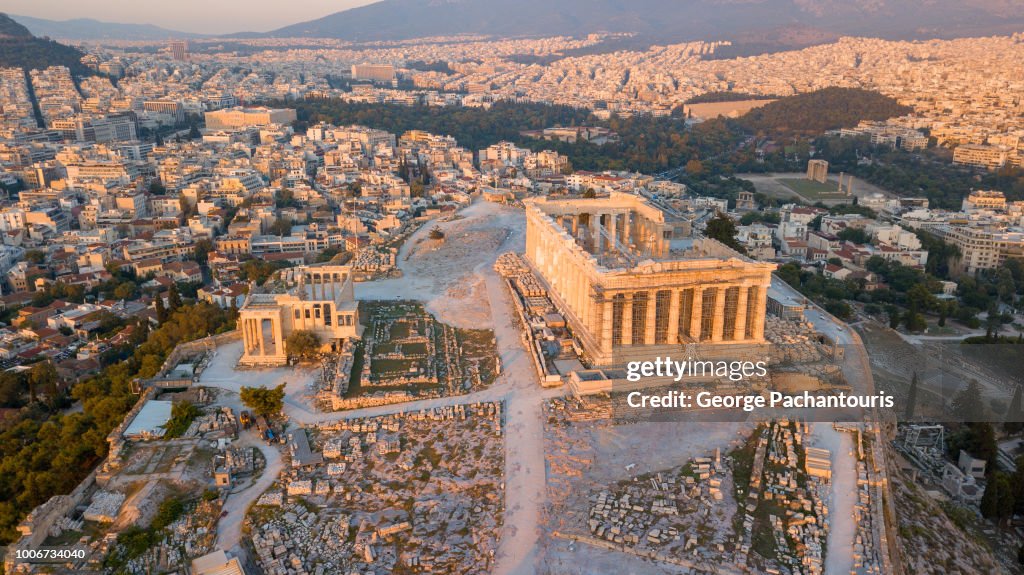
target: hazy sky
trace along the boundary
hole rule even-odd
[[[113,22],[154,24],[166,28],[189,32],[218,34],[245,31],[266,31],[319,17],[350,8],[371,3],[376,0],[127,0],[3,0],[1,11],[11,14],[58,20],[85,18]]]

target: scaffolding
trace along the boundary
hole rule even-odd
[[[745,338],[750,338],[754,337],[755,323],[757,318],[758,308],[755,302],[758,302],[759,292],[759,286],[753,286],[748,289],[748,295],[746,312],[745,333]]]
[[[734,340],[739,300],[739,292],[740,288],[737,286],[726,288],[725,295],[725,312],[723,324],[723,340]]]
[[[677,331],[680,341],[684,335],[689,339],[694,339],[694,335],[691,331],[691,324],[693,311],[694,295],[694,289],[690,288],[679,291],[679,313]]]
[[[622,294],[617,294],[613,296],[612,326],[612,345],[617,346],[622,344],[623,336],[623,323],[625,303],[625,296]]]
[[[632,330],[631,345],[643,345],[646,341],[646,335],[647,327],[646,322],[649,303],[649,294],[645,291],[642,291],[633,293],[632,300]]]
[[[700,334],[699,341],[710,341],[713,335],[715,309],[717,301],[717,288],[707,288],[703,290],[701,301],[702,305]]]
[[[664,344],[668,343],[669,326],[669,318],[672,293],[669,289],[656,292],[655,325],[655,344]]]

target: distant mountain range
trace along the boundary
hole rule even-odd
[[[39,69],[55,65],[67,66],[74,73],[80,75],[90,72],[79,60],[85,55],[77,49],[51,40],[35,37],[28,29],[5,14],[0,13],[0,67],[19,67],[29,69]]]
[[[59,21],[23,16],[13,16],[36,36],[84,41],[105,40],[113,39],[155,41],[173,39],[186,39],[204,37],[204,35],[166,29],[155,25],[105,22],[87,18]]]
[[[726,39],[742,45],[757,47],[795,47],[830,41],[842,35],[868,36],[895,39],[943,38],[1010,33],[1024,30],[1024,0],[384,0],[267,32],[244,32],[224,36],[230,38],[288,37],[335,38],[356,41],[397,40],[441,35],[480,34],[502,37],[567,35],[580,36],[594,32],[634,32],[643,42],[656,43]],[[108,23],[90,19],[58,21],[27,17],[15,17],[37,36],[76,40],[121,39],[159,41],[174,38],[197,38],[210,36],[166,29],[153,25]],[[619,42],[615,47],[637,47]],[[743,50],[733,50],[732,55],[742,55]]]
[[[844,35],[873,36],[898,39],[936,38],[1016,32],[1024,29],[1024,0],[513,0],[384,0],[255,36],[288,37],[328,37],[359,41],[391,40],[466,33],[508,36],[582,35],[593,32],[633,32],[657,42],[685,41],[699,39],[728,39],[764,43],[809,43]]]

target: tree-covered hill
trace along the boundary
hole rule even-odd
[[[861,120],[883,120],[912,112],[910,107],[900,105],[896,100],[873,91],[855,88],[843,88],[833,87],[781,99],[749,112],[738,120],[746,130],[775,137],[796,136],[815,136],[829,130],[856,126]]]
[[[52,40],[34,37],[29,30],[5,14],[0,13],[0,67],[17,67],[29,69],[40,69],[52,66],[66,66],[76,75],[83,75],[91,73],[80,61],[84,54],[77,49]]]

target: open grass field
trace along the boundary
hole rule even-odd
[[[778,181],[812,203],[824,199],[834,199],[844,197],[837,193],[838,183],[830,181],[824,184],[813,180],[795,178],[780,178]]]

